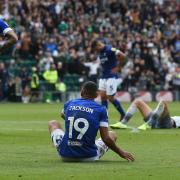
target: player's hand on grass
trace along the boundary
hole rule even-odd
[[[134,161],[135,160],[133,156],[133,155],[128,152],[123,151],[123,153],[122,151],[120,155],[119,153],[120,157],[121,157],[127,160],[128,161]]]

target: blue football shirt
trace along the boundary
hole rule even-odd
[[[6,22],[4,22],[1,18],[0,21],[0,34],[1,34],[5,35],[8,31],[12,30]]]
[[[95,142],[96,136],[100,126],[104,127],[108,127],[108,118],[106,109],[102,106],[94,101],[85,99],[81,98],[83,99],[78,99],[67,102],[64,106],[65,122],[65,134],[62,141],[60,145],[60,149],[58,150],[59,154],[63,157],[74,158],[88,158],[93,157],[97,155],[97,148],[95,144]]]
[[[112,70],[113,68],[117,67],[117,63],[118,63],[116,56],[116,49],[114,48],[110,45],[105,45],[101,52],[100,52],[98,57],[100,61],[102,68],[102,74],[101,78],[107,79],[108,78],[118,78],[118,74],[117,73],[113,73]]]

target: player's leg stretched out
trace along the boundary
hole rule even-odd
[[[177,118],[175,122],[175,118],[170,116],[167,104],[163,101],[162,100],[160,101],[155,109],[156,110],[152,110],[146,103],[139,99],[136,99],[131,105],[128,109],[126,113],[124,118],[122,119],[121,123],[125,125],[127,124],[137,110],[138,109],[141,113],[144,119],[145,123],[138,127],[139,130],[145,130],[153,128],[154,129],[164,129],[178,127],[180,126],[178,125],[180,120],[177,120],[180,118]],[[110,127],[115,128],[120,128],[119,124],[118,123],[114,125],[110,125]]]
[[[152,128],[161,128],[159,129],[173,128],[174,126],[174,122],[170,116],[168,109],[168,108],[167,104],[163,101],[160,101],[157,107],[156,108],[153,112],[151,117],[148,121],[147,123],[151,125]]]
[[[165,111],[165,105],[163,101],[160,101],[155,110],[152,111],[147,122],[138,127],[139,128],[137,129],[146,130],[146,126],[153,127],[157,124],[157,122],[160,118],[165,112],[164,109]]]
[[[139,99],[136,99],[130,106],[127,111],[124,117],[121,122],[119,122],[115,124],[110,125],[111,129],[112,128],[120,129],[121,128],[121,124],[125,125],[128,127],[126,124],[127,124],[132,117],[134,115],[137,110],[138,109],[141,113],[145,121],[149,120],[149,119],[152,115],[152,110],[146,103]],[[146,129],[150,128],[151,127],[150,122],[149,122],[145,124],[143,128]]]
[[[144,119],[145,123],[138,127],[138,129],[142,130],[146,130],[151,128],[154,127],[159,126],[157,125],[161,123],[157,121],[161,119],[161,117],[166,116],[168,112],[166,104],[162,101],[160,101],[158,105],[154,111],[144,102],[140,99],[136,99],[131,105],[128,109],[123,119],[122,119],[121,123],[126,125],[132,117],[137,110],[138,109],[141,113]],[[120,128],[120,127],[117,122],[115,125],[110,125],[110,127],[115,128]]]

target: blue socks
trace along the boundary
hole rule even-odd
[[[119,101],[115,99],[112,103],[114,106],[118,111],[121,115],[121,119],[122,118],[125,116],[125,113]],[[107,110],[108,108],[108,100],[105,100],[104,102],[103,100],[101,104],[106,107]]]
[[[116,98],[113,102],[112,100],[112,103],[114,106],[118,111],[121,115],[122,119],[125,115],[125,113],[120,103]]]
[[[107,110],[108,108],[108,101],[106,99],[104,102],[103,100],[101,104],[106,107]]]

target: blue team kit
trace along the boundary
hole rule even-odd
[[[93,157],[97,155],[97,148],[95,144],[95,142],[96,136],[100,126],[108,127],[108,119],[107,112],[105,108],[94,101],[81,98],[82,99],[78,99],[67,102],[64,106],[65,120],[65,134],[58,150],[59,154],[63,157],[74,158],[86,158]]]
[[[117,50],[110,45],[105,45],[102,51],[100,52],[99,57],[102,67],[102,77],[101,77],[102,79],[113,78],[118,78],[118,74],[117,73],[113,73],[112,70],[113,68],[117,67],[117,61],[118,63],[115,52]]]
[[[9,31],[9,27],[7,23],[0,19],[0,34],[5,34],[8,29]]]

